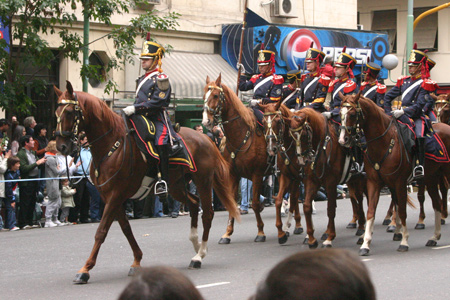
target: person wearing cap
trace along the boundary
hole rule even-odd
[[[143,46],[140,56],[141,65],[146,73],[137,79],[137,84],[135,101],[133,105],[125,107],[122,111],[128,116],[138,114],[146,116],[155,125],[155,143],[159,153],[159,169],[158,180],[155,187],[155,194],[164,200],[167,196],[168,191],[167,187],[168,177],[169,154],[171,143],[176,135],[170,120],[165,110],[169,105],[170,102],[171,88],[168,76],[162,72],[161,65],[161,61],[165,51],[163,47],[157,43],[150,41],[149,34]]]
[[[417,50],[415,45],[411,52],[408,63],[410,76],[405,76],[398,78],[396,85],[390,91],[385,94],[384,101],[384,109],[386,113],[390,114],[401,122],[409,125],[414,128],[416,136],[416,146],[418,158],[417,164],[413,171],[414,179],[419,179],[423,177],[424,173],[423,167],[425,156],[425,134],[424,109],[426,102],[426,98],[430,92],[435,91],[435,84],[432,80],[427,79],[429,75],[427,61],[427,56],[424,52]],[[395,106],[393,111],[393,100],[401,95],[401,102]],[[410,123],[410,119],[414,120],[414,125]]]
[[[332,79],[323,74],[321,74],[321,70],[320,66],[325,58],[325,53],[321,51],[311,47],[307,52],[305,61],[306,65],[306,69],[309,73],[302,75],[301,80],[301,97],[303,106],[307,106],[319,112],[323,112],[326,111],[324,104],[327,93],[328,88]]]
[[[336,79],[332,81],[328,89],[328,92],[331,93],[331,99],[330,103],[329,112],[323,112],[323,115],[337,123],[340,124],[340,111],[341,99],[339,96],[339,92],[345,95],[358,93],[359,90],[357,84],[351,79],[354,78],[353,69],[356,64],[356,59],[351,56],[345,52],[345,46],[342,52],[335,63],[335,73]]]
[[[241,75],[239,83],[239,91],[247,91],[253,89],[253,98],[250,103],[250,105],[253,109],[258,121],[262,121],[263,115],[261,111],[257,107],[258,103],[266,104],[271,103],[276,103],[282,99],[282,87],[284,80],[282,76],[275,74],[275,54],[273,51],[261,49],[258,53],[257,61],[260,74],[253,75],[248,81],[246,75]],[[241,71],[245,72],[242,65],[240,65]]]
[[[301,92],[300,86],[301,84],[301,70],[290,70],[287,74],[287,79],[289,84],[283,87],[283,104],[290,109],[297,110],[302,106],[300,102]]]
[[[435,100],[430,96],[426,96],[425,99],[426,99],[426,103],[424,107],[424,114],[428,117],[430,122],[435,123],[437,122],[437,118],[434,112],[434,110]],[[436,65],[436,62],[428,57],[427,58],[428,72]],[[434,84],[435,86],[435,90],[436,90],[438,86],[435,82]],[[430,77],[429,72],[428,75],[428,79],[430,79]],[[430,91],[431,92],[429,93],[434,92],[436,91]]]
[[[375,102],[378,106],[383,107],[384,100],[383,99],[386,92],[386,86],[378,82],[377,78],[380,71],[381,71],[381,67],[377,64],[372,62],[369,62],[365,64],[366,70],[363,72],[365,77],[364,78],[365,81],[361,83],[360,89],[363,96],[370,99]]]

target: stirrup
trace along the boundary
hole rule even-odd
[[[163,198],[167,197],[168,191],[167,185],[166,181],[165,181],[161,179],[156,182],[154,189],[154,194]]]
[[[413,171],[413,175],[414,179],[419,179],[424,177],[424,169],[422,165],[417,165],[414,169]]]

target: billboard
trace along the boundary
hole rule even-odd
[[[9,32],[8,27],[5,27],[3,23],[3,20],[0,19],[0,40],[2,40],[0,45],[3,45],[4,49],[8,52],[9,52]],[[6,41],[6,45],[5,43]]]
[[[323,29],[300,27],[288,27],[273,25],[263,25],[244,29],[244,41],[242,61],[247,73],[258,73],[256,63],[257,51],[260,49],[263,42],[265,49],[274,51],[276,54],[276,74],[285,74],[290,70],[301,68],[302,70],[306,53],[312,42],[314,48],[322,50],[327,56],[331,56],[335,62],[345,46],[346,52],[354,57],[357,61],[354,71],[355,77],[361,73],[361,65],[365,63],[369,56],[371,61],[381,65],[382,58],[389,53],[388,35],[377,32],[330,29]],[[235,68],[238,60],[241,31],[241,24],[231,24],[222,26],[222,56],[229,64]],[[382,68],[380,75],[381,78],[388,78],[388,69]]]

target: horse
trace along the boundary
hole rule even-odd
[[[290,127],[290,134],[296,142],[297,155],[305,162],[304,170],[305,174],[303,180],[305,187],[305,200],[303,205],[307,228],[308,239],[307,243],[310,248],[317,248],[318,243],[314,236],[314,228],[312,220],[312,201],[319,190],[320,186],[324,186],[327,192],[328,202],[327,212],[329,220],[326,233],[322,236],[323,243],[323,247],[332,247],[332,242],[336,236],[334,220],[336,211],[337,185],[348,177],[348,172],[349,160],[346,160],[348,150],[339,145],[338,140],[337,133],[323,115],[313,109],[305,107],[294,113],[293,117],[284,119]],[[359,228],[357,235],[361,235],[364,231],[364,213],[362,207],[362,202],[364,190],[364,177],[360,175],[347,182],[350,192],[350,194],[358,204]]]
[[[383,109],[379,107],[371,100],[361,96],[361,94],[343,96],[340,92],[341,102],[341,115],[342,125],[340,130],[339,143],[347,148],[356,141],[360,141],[364,134],[367,148],[364,152],[364,161],[367,178],[367,185],[369,205],[366,218],[367,222],[364,237],[364,241],[359,251],[359,255],[364,256],[369,255],[373,231],[375,214],[381,189],[386,184],[393,192],[393,196],[398,208],[396,231],[394,235],[394,240],[402,240],[397,251],[404,252],[409,250],[408,240],[409,236],[406,224],[407,188],[407,184],[414,166],[412,154],[408,152],[398,132],[396,120],[384,113]],[[426,246],[435,246],[441,235],[441,200],[437,186],[439,177],[443,175],[448,178],[450,170],[450,163],[438,163],[426,158],[424,183],[432,200],[435,217],[435,230],[433,236],[427,241]],[[450,149],[450,127],[443,124],[435,124],[433,128],[442,140],[446,148]]]
[[[278,230],[278,240],[279,244],[285,244],[288,238],[288,229],[291,225],[292,214],[296,221],[299,226],[294,229],[294,234],[300,234],[304,231],[300,223],[300,218],[299,205],[298,201],[300,192],[300,183],[302,179],[302,165],[297,158],[295,145],[295,141],[290,134],[289,129],[283,118],[289,118],[294,114],[280,101],[273,104],[259,104],[264,113],[264,129],[267,146],[267,153],[271,156],[277,156],[277,167],[280,171],[279,180],[279,190],[275,201],[276,211],[276,226]],[[283,197],[288,190],[290,194],[290,203],[287,221],[284,228],[281,217],[281,210]]]
[[[263,177],[272,174],[271,167],[266,149],[266,142],[261,130],[257,126],[256,118],[251,110],[245,106],[234,92],[221,82],[221,76],[220,74],[214,82],[207,76],[204,91],[204,107],[202,124],[207,128],[211,128],[216,125],[222,125],[226,139],[225,148],[223,152],[223,156],[231,165],[231,169],[232,187],[233,195],[237,195],[237,191],[240,178],[242,177],[250,179],[253,183],[252,206],[257,222],[258,233],[254,240],[256,242],[265,242],[266,238],[264,231],[264,224],[262,220],[260,212],[263,208],[259,200],[259,196],[262,191],[263,181]],[[219,241],[219,244],[229,244],[234,230],[234,218],[230,215],[226,231]],[[295,226],[300,228],[300,223]]]
[[[92,155],[92,160],[90,171],[91,180],[98,189],[105,204],[103,215],[95,236],[95,243],[90,255],[85,264],[78,272],[74,281],[76,283],[87,283],[90,277],[89,272],[95,265],[100,248],[106,237],[112,223],[116,217],[133,251],[134,259],[128,275],[134,275],[140,265],[143,254],[134,237],[129,223],[126,216],[124,202],[139,191],[148,167],[155,167],[156,161],[148,161],[138,148],[134,138],[128,129],[131,123],[112,111],[106,104],[96,97],[84,92],[74,92],[71,83],[67,82],[66,92],[62,92],[55,85],[54,89],[58,97],[56,114],[57,120],[56,136],[57,148],[64,155],[70,154],[74,149],[74,139],[80,130],[84,130],[88,138]],[[182,128],[179,134],[187,146],[196,164],[196,173],[186,166],[177,165],[169,171],[169,180],[170,194],[179,201],[188,204],[191,212],[191,228],[189,238],[194,247],[196,254],[191,260],[190,268],[201,268],[202,259],[206,256],[208,238],[213,216],[211,192],[213,186],[231,216],[239,218],[237,207],[231,194],[229,171],[229,165],[221,156],[219,151],[209,138],[189,128]],[[202,221],[204,229],[201,244],[198,240],[198,234],[197,227],[198,221],[199,201],[203,210]],[[186,192],[186,179],[191,179],[195,182],[200,197]],[[149,189],[146,185],[143,189]]]
[[[431,97],[435,100],[435,104],[434,111],[436,115],[438,122],[444,123],[450,125],[450,94],[441,94],[437,96],[434,94],[430,94]]]

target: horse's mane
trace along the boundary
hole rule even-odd
[[[125,128],[124,123],[122,118],[108,107],[105,102],[102,101],[97,97],[88,93],[82,92],[77,92],[79,104],[84,114],[89,114],[92,118],[96,118],[100,123],[104,124],[108,124],[108,127],[112,128],[113,134],[120,135],[125,135]]]
[[[360,97],[359,102],[364,111],[369,111],[375,113],[379,119],[383,120],[387,122],[390,122],[390,117],[386,114],[382,108],[378,106],[375,102],[368,98],[361,96]]]
[[[250,130],[254,130],[256,126],[256,119],[251,109],[245,106],[234,92],[229,89],[226,85],[222,83],[221,85],[225,94],[227,99],[230,99],[230,103],[241,117],[244,122],[246,123]]]
[[[293,114],[288,107],[282,104],[281,106],[280,104],[280,109],[283,116],[287,117],[291,117]]]
[[[301,109],[301,112],[305,113],[307,115],[307,119],[308,119],[310,123],[317,125],[318,125],[325,121],[324,118],[321,113],[318,112],[311,108],[306,107]]]

